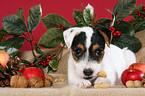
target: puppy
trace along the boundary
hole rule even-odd
[[[110,30],[106,28],[99,26],[94,29],[90,27],[73,27],[68,29],[63,32],[64,40],[67,46],[70,50],[70,54],[68,62],[68,81],[69,85],[77,85],[80,87],[89,87],[94,84],[99,83],[103,83],[101,82],[107,83],[111,86],[115,85],[116,80],[119,79],[120,79],[122,72],[131,64],[136,62],[136,59],[134,53],[126,48],[122,49],[114,45],[110,44],[112,38],[112,34]],[[107,75],[107,77],[106,78],[100,77],[97,76],[98,72],[102,71],[101,70],[105,71]]]

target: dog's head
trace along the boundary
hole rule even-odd
[[[100,64],[103,58],[104,54],[105,44],[109,45],[107,46],[109,47],[111,40],[112,37],[111,32],[109,29],[102,27],[97,27],[94,29],[90,27],[73,27],[64,31],[63,36],[64,36],[64,40],[68,48],[71,48],[71,55],[74,61],[71,62],[75,62],[75,70],[77,73],[77,74],[86,79],[91,79],[91,78],[96,76],[97,74],[101,69],[101,64]]]

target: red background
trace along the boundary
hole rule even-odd
[[[12,14],[16,14],[18,9],[22,7],[23,8],[23,12],[25,19],[25,23],[27,20],[27,18],[29,13],[29,9],[33,6],[40,4],[41,4],[42,10],[42,18],[48,14],[51,13],[55,13],[62,16],[72,24],[75,22],[73,18],[73,10],[76,9],[81,9],[81,2],[84,6],[85,7],[89,2],[94,8],[94,10],[96,14],[97,19],[104,18],[110,18],[111,20],[111,15],[106,9],[114,10],[113,9],[114,5],[120,0],[1,0],[0,5],[0,27],[2,27],[2,18],[3,18],[8,15]],[[48,30],[43,26],[42,21],[41,21],[38,26],[33,32],[34,40],[34,42],[38,43],[39,40],[42,35],[43,34]],[[24,44],[20,50],[20,51],[29,50],[30,50],[30,44],[26,41],[25,40]],[[144,5],[145,5],[145,0],[136,0],[137,2],[137,7],[140,3]]]

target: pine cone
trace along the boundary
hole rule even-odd
[[[16,75],[21,74],[17,71],[23,68],[25,66],[22,64],[20,64],[20,60],[17,56],[13,58],[11,55],[10,58],[5,67],[5,69],[0,63],[0,87],[3,87],[10,86],[10,80],[13,75]]]

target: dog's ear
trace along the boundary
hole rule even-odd
[[[74,37],[80,33],[81,31],[80,32],[78,27],[73,27],[71,28],[70,28],[64,31],[63,34],[64,40],[69,50],[70,46],[71,47]]]
[[[106,31],[98,30],[99,32],[103,37],[105,41],[105,42],[110,49],[110,44],[113,36],[112,35],[111,31],[110,30]]]

